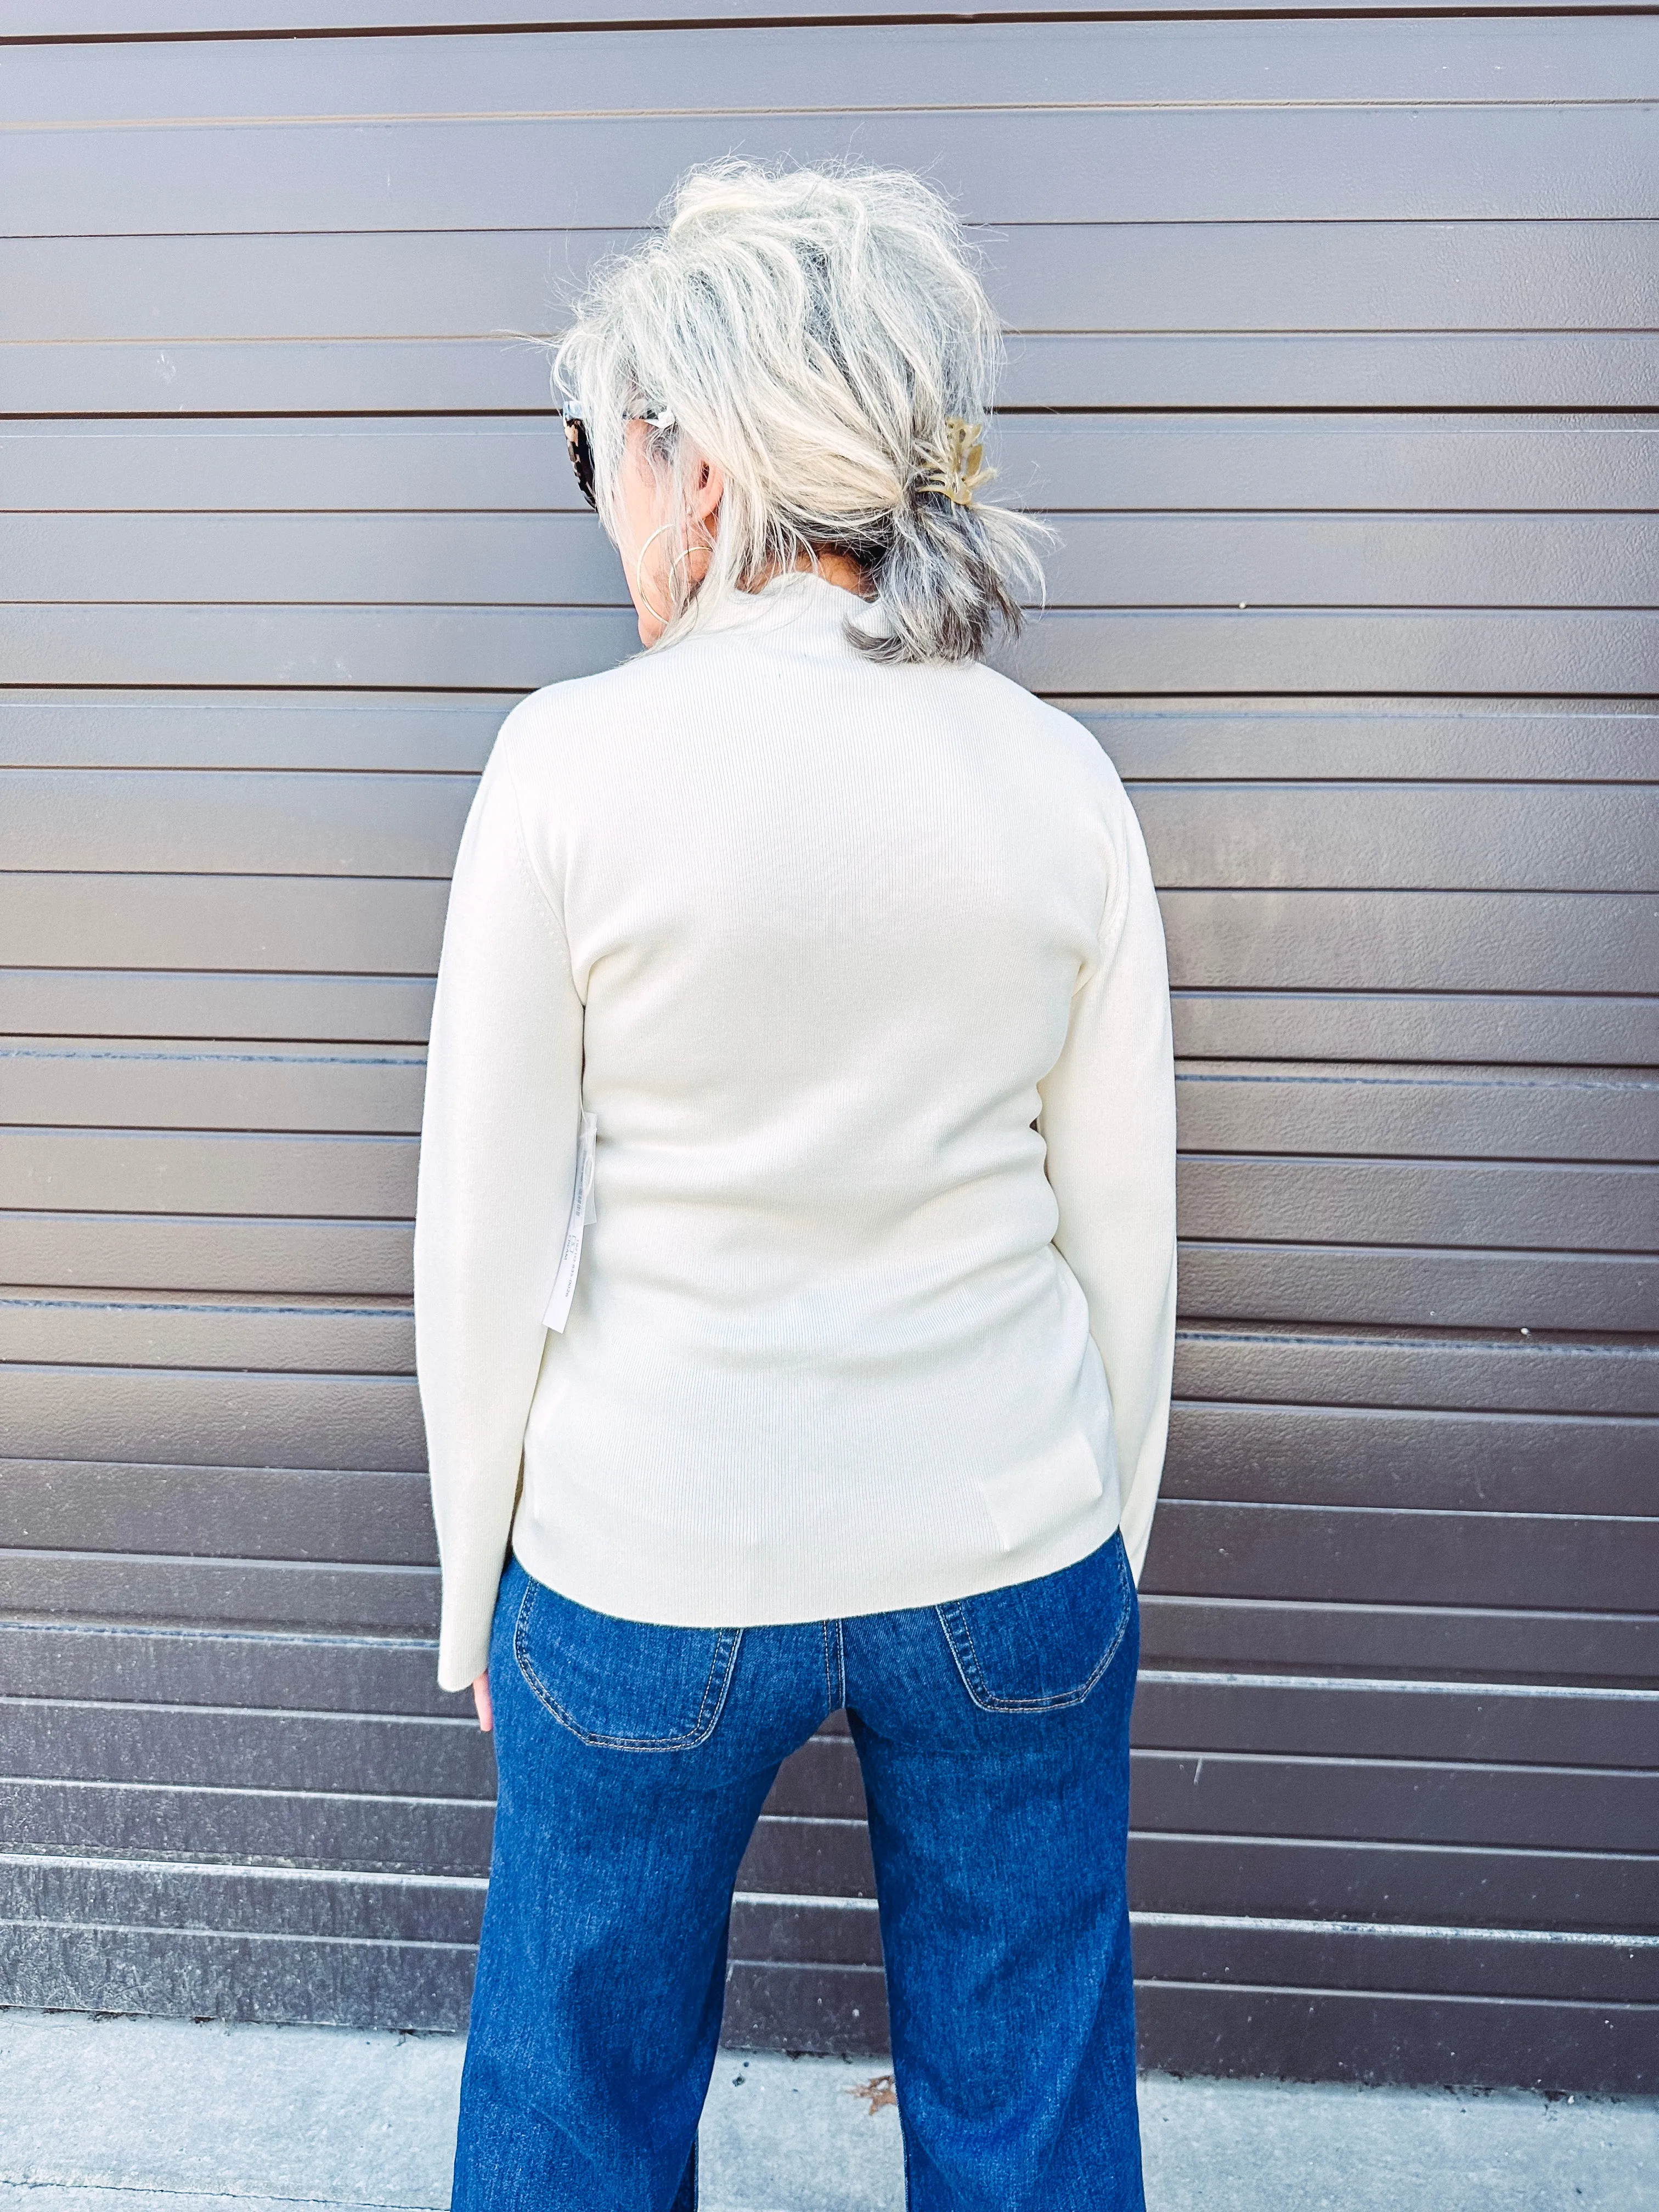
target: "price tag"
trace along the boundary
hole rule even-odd
[[[585,1225],[597,1218],[593,1186],[596,1144],[596,1115],[584,1110],[581,1117],[569,1216],[553,1290],[543,1317],[543,1327],[560,1334],[564,1330],[573,1299],[581,1254]]]

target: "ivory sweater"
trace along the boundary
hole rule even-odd
[[[1174,1326],[1175,1123],[1170,1009],[1162,927],[1139,830],[1115,772],[1084,727],[983,665],[878,666],[844,635],[861,603],[816,576],[797,573],[720,608],[681,641],[599,676],[543,688],[506,717],[468,817],[453,879],[432,1024],[415,1240],[416,1350],[444,1585],[438,1681],[453,1691],[481,1674],[508,1543],[532,1576],[594,1610],[670,1625],[732,1626],[816,1619],[941,1601],[1060,1569],[1122,1528],[1137,1576],[1149,1535],[1167,1428]],[[568,1238],[583,1115],[594,1117],[592,1198],[565,1327],[544,1327]]]

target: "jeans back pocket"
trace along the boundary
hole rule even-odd
[[[1080,1704],[1105,1674],[1123,1641],[1136,1605],[1135,1592],[1121,1534],[1117,1534],[1082,1560],[1031,1581],[1006,1586],[939,1606],[936,1609],[963,1685],[973,1702],[983,1711],[1010,1713],[1048,1711]]]
[[[595,1613],[528,1577],[514,1630],[514,1656],[526,1685],[546,1710],[583,1742],[598,1747],[646,1752],[692,1749],[712,1736],[723,1705],[742,1633],[740,1629],[692,1629],[629,1620]]]

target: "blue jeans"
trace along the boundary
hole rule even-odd
[[[781,1761],[845,1705],[866,1790],[889,1993],[895,2075],[910,2212],[1142,2212],[1129,1930],[1125,1892],[1129,1718],[1139,1643],[1137,1600],[1120,1535],[1059,1572],[952,1603],[790,1626],[699,1630],[633,1623],[592,1612],[550,1590],[509,1559],[495,1612],[489,1664],[499,1781],[492,1862],[463,2078],[452,2212],[695,2212],[695,2138],[720,2029],[731,1895],[740,1858]]]

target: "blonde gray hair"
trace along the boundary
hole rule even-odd
[[[614,538],[614,494],[629,417],[667,414],[670,423],[647,431],[650,464],[672,479],[673,605],[660,644],[695,627],[700,610],[781,568],[835,550],[860,564],[884,621],[850,623],[848,634],[866,653],[887,661],[961,661],[982,656],[999,625],[1018,629],[1020,590],[1041,593],[1042,525],[976,496],[963,504],[937,487],[951,420],[978,423],[988,412],[1002,356],[1001,332],[952,212],[939,194],[911,173],[862,167],[768,169],[734,159],[696,167],[679,180],[652,236],[597,268],[555,356],[555,380],[584,415],[593,450],[599,514]],[[690,524],[687,472],[704,457],[720,466],[726,483],[712,543]],[[686,552],[702,543],[710,554],[706,575],[693,586]]]

